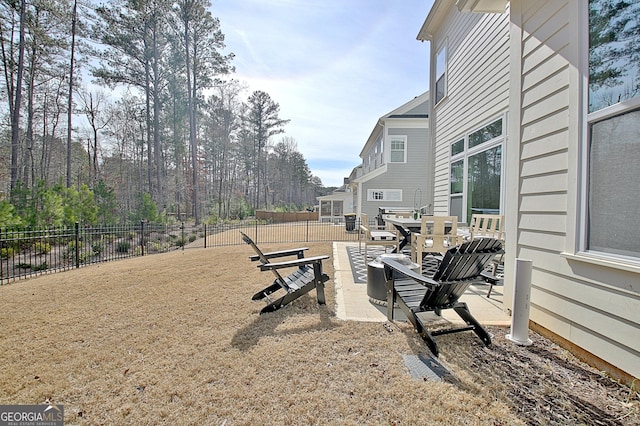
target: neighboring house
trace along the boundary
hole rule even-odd
[[[354,169],[349,178],[350,184],[353,191],[354,207],[358,217],[363,213],[368,215],[371,219],[378,215],[380,208],[392,208],[419,209],[429,205],[431,199],[425,188],[431,174],[425,166],[428,158],[428,138],[429,92],[426,92],[378,119],[360,154],[363,163]]]
[[[640,216],[640,204],[635,194],[640,175],[640,94],[628,89],[638,82],[638,62],[625,63],[624,57],[609,64],[628,68],[617,87],[598,86],[589,82],[590,57],[589,46],[589,6],[600,7],[601,0],[508,1],[504,0],[436,0],[417,38],[430,41],[432,104],[430,119],[431,138],[435,155],[425,168],[434,170],[433,188],[435,214],[453,213],[468,221],[472,208],[497,208],[506,216],[505,307],[512,306],[515,258],[533,260],[530,321],[537,330],[547,332],[593,364],[630,383],[640,376],[640,228],[636,222]],[[631,26],[636,24],[635,47],[639,42],[637,3],[631,2]],[[601,60],[606,47],[591,58]],[[613,100],[607,108],[599,101]],[[493,199],[483,187],[494,193]]]
[[[326,222],[337,223],[344,222],[344,215],[348,213],[353,213],[353,195],[348,185],[348,181],[346,178],[344,184],[339,188],[333,191],[333,193],[329,195],[317,197],[319,204],[319,222]]]

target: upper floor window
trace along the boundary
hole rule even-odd
[[[369,189],[367,195],[367,201],[402,201],[402,189]]]
[[[626,258],[635,263],[640,259],[640,229],[637,225],[637,219],[640,215],[640,204],[633,195],[635,187],[640,180],[640,106],[640,3],[620,0],[589,0],[589,73],[587,130],[582,151],[586,173],[583,184],[582,235],[579,249],[606,257]]]
[[[391,136],[390,141],[390,162],[395,163],[399,163],[406,162],[406,144],[407,140],[406,136]]]
[[[435,61],[435,95],[434,104],[436,104],[446,96],[446,85],[447,63],[446,47],[442,47],[436,56]]]

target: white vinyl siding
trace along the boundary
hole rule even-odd
[[[461,132],[468,133],[507,110],[509,97],[509,15],[505,13],[461,13],[454,6],[443,23],[437,37],[432,43],[439,46],[446,38],[447,48],[447,96],[432,113],[432,124],[434,128],[435,157],[434,192],[434,214],[449,214],[450,202],[450,143],[460,138]]]
[[[514,140],[507,157],[507,181],[516,183],[510,187],[505,208],[507,231],[507,265],[518,257],[533,260],[530,320],[635,377],[640,377],[640,269],[616,261],[604,262],[592,261],[580,253],[582,194],[579,187],[587,174],[581,161],[588,132],[584,81],[588,72],[585,53],[588,41],[586,0],[574,0],[530,2],[519,0],[511,2],[513,47],[512,92],[510,111],[510,135]],[[505,280],[513,280],[513,272],[505,270]],[[620,185],[618,191],[630,190],[630,186]],[[517,240],[508,238],[516,234]]]

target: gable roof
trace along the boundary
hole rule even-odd
[[[382,116],[378,119],[371,133],[361,151],[359,155],[361,157],[371,144],[375,142],[378,136],[384,127],[387,119],[427,119],[429,116],[429,91],[426,91],[397,108]]]
[[[447,13],[454,4],[461,12],[490,13],[500,13],[505,12],[506,7],[510,0],[435,0],[426,19],[423,24],[417,36],[417,39],[423,41],[432,39],[434,34],[438,29]]]

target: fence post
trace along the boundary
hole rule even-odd
[[[184,222],[181,222],[181,245],[182,251],[184,251],[185,243],[185,239],[184,228],[185,230]]]
[[[207,226],[205,222],[204,227],[204,248],[207,248]]]
[[[145,221],[143,220],[141,220],[141,238],[140,242],[141,246],[141,255],[144,256],[145,245],[144,236],[144,225]]]
[[[307,217],[306,224],[306,242],[309,242],[309,220]]]
[[[258,240],[258,221],[256,217],[255,224],[255,241],[257,244]]]
[[[79,268],[80,263],[79,248],[79,222],[75,222],[75,262],[76,268]]]

